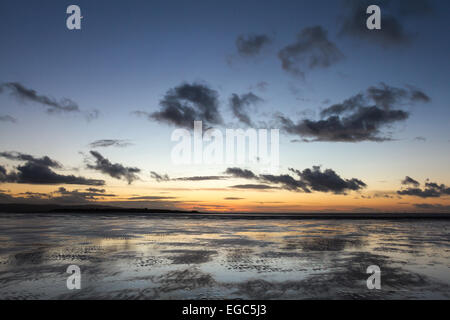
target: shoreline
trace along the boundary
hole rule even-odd
[[[178,218],[187,219],[215,219],[234,220],[238,219],[247,220],[450,220],[450,213],[305,213],[218,213],[169,211],[151,212],[147,212],[128,210],[53,210],[51,211],[32,211],[10,212],[4,211],[0,212],[0,217],[7,215],[36,215],[43,216],[66,215],[92,216],[131,217],[158,218],[163,218],[174,219]]]

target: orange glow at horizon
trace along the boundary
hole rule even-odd
[[[346,212],[369,212],[376,211],[389,212],[418,211],[414,204],[423,203],[434,205],[450,205],[446,198],[429,199],[424,200],[408,196],[399,197],[392,191],[384,191],[385,197],[375,196],[383,191],[365,190],[364,195],[371,195],[363,197],[362,193],[354,192],[344,195],[325,193],[306,193],[294,192],[280,189],[271,191],[240,190],[224,187],[207,188],[203,187],[193,187],[187,188],[185,184],[177,184],[163,187],[159,185],[143,186],[116,185],[104,187],[95,187],[99,189],[105,189],[105,194],[114,194],[114,197],[99,197],[89,203],[120,205],[157,208],[169,208],[210,212]],[[40,194],[45,194],[49,197],[57,197],[62,195],[57,191],[61,186],[70,192],[76,190],[84,193],[89,186],[63,185],[48,185],[3,184],[2,188],[3,192],[17,198],[28,199],[47,199]],[[26,193],[28,192],[35,193],[35,195]]]

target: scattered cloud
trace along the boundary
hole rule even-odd
[[[298,175],[306,186],[314,191],[325,192],[331,192],[337,194],[343,194],[348,191],[358,191],[368,186],[361,180],[355,178],[349,179],[344,179],[339,176],[335,171],[331,169],[327,169],[322,172],[320,166],[313,166],[313,169],[306,169],[302,171],[291,169],[290,170]]]
[[[408,85],[406,89],[402,88],[397,88],[389,86],[382,82],[379,86],[372,86],[368,88],[366,93],[367,97],[375,102],[377,106],[379,106],[385,109],[391,109],[395,104],[412,103],[427,103],[431,101],[431,98],[421,90],[412,86]]]
[[[320,26],[306,27],[298,34],[296,42],[285,47],[279,51],[278,56],[282,63],[282,68],[286,71],[294,75],[304,77],[305,71],[317,68],[326,68],[331,66],[343,59],[344,57],[343,53],[339,50],[335,44],[328,39],[327,31]]]
[[[258,55],[261,51],[263,47],[271,43],[270,37],[264,34],[251,34],[246,36],[240,34],[236,40],[236,46],[239,54],[243,56],[254,56]]]
[[[249,88],[249,90],[258,90],[260,92],[266,92],[268,90],[269,84],[269,83],[265,81],[261,81],[255,84],[256,85],[251,85]]]
[[[412,178],[408,176],[406,176],[404,180],[401,181],[402,185],[412,185],[416,187],[420,186],[420,183]]]
[[[48,193],[34,192],[29,191],[13,195],[7,194],[0,192],[0,202],[5,203],[36,204],[52,204],[65,205],[84,204],[93,203],[96,201],[114,198],[117,195],[106,193],[102,188],[103,192],[92,191],[91,188],[83,190],[77,189],[70,191],[63,187],[61,187],[56,190]]]
[[[86,111],[84,112],[86,120],[86,121],[90,122],[99,118],[100,114],[100,111],[96,109],[92,109],[94,110]]]
[[[313,142],[307,139],[293,139],[289,141],[292,143],[308,143]]]
[[[298,180],[291,176],[286,174],[278,175],[272,175],[264,174],[266,175],[261,175],[260,174],[259,179],[265,182],[273,184],[279,184],[284,189],[292,191],[297,191],[301,190],[309,193],[310,191],[307,186],[303,181]]]
[[[0,192],[0,202],[31,204],[58,204],[63,205],[72,204],[81,204],[94,203],[95,201],[109,199],[116,197],[116,194],[105,193],[104,189],[87,188],[83,190],[77,189],[70,191],[63,187],[61,187],[56,190],[48,193],[36,192],[27,191],[16,195],[5,194]]]
[[[247,189],[262,190],[273,189],[277,189],[277,188],[272,186],[261,184],[245,184],[241,185],[235,185],[230,187],[230,188],[239,189]]]
[[[60,187],[55,193],[61,195],[58,197],[53,195],[51,199],[61,202],[67,202],[78,203],[86,201],[92,201],[101,200],[107,198],[116,197],[116,194],[111,194],[105,193],[105,190],[93,189],[94,188],[87,189],[83,191],[78,190],[78,189],[70,191],[63,187]]]
[[[260,91],[264,92],[268,90],[267,89],[269,85],[266,81],[261,81],[256,84],[256,88]]]
[[[225,173],[237,178],[254,179],[258,179],[258,178],[252,171],[235,167],[236,168],[227,168],[225,172]]]
[[[89,188],[87,189],[86,190],[86,191],[96,193],[105,193],[106,191],[105,189]]]
[[[403,185],[412,185],[415,187],[408,187],[398,191],[397,192],[398,195],[407,196],[412,196],[424,198],[438,198],[444,196],[450,196],[450,187],[448,187],[444,184],[439,184],[432,182],[426,181],[424,188],[420,188],[420,183],[410,177],[406,177],[402,182]]]
[[[92,148],[98,148],[113,147],[117,147],[121,148],[130,146],[133,144],[127,140],[111,139],[103,139],[101,140],[97,140],[89,144],[89,147]]]
[[[4,167],[0,165],[0,182],[18,183],[25,184],[68,184],[85,185],[100,186],[106,183],[102,180],[88,179],[83,177],[71,175],[62,175],[55,172],[51,169],[59,169],[63,167],[56,161],[46,156],[41,158],[37,158],[30,155],[14,152],[1,152],[0,156],[9,160],[18,161],[23,161],[26,163],[18,166],[15,171],[8,173]]]
[[[19,100],[25,102],[32,102],[37,103],[47,108],[47,113],[54,114],[52,113],[69,112],[79,112],[80,110],[77,104],[73,101],[67,98],[61,99],[59,102],[55,99],[45,95],[38,94],[35,90],[27,88],[20,83],[16,82],[9,82],[3,83],[0,87],[0,93],[7,90],[14,96]]]
[[[126,200],[145,200],[149,201],[162,200],[166,200],[175,199],[178,197],[164,196],[140,196],[136,197],[131,197]]]
[[[168,181],[170,180],[169,176],[166,174],[162,174],[162,175],[157,173],[153,171],[150,172],[151,177],[157,181],[157,182]]]
[[[264,186],[276,185],[285,190],[309,193],[314,191],[321,192],[330,192],[336,194],[344,194],[349,191],[358,191],[368,186],[364,182],[356,178],[348,179],[343,179],[332,169],[321,170],[320,166],[313,166],[312,169],[305,169],[302,171],[291,168],[288,170],[292,173],[294,173],[297,178],[288,174],[275,175],[265,174],[257,175],[249,170],[238,168],[228,168],[225,172],[233,177],[259,181],[261,183],[258,188],[253,185],[247,185],[249,189],[265,188]]]
[[[52,159],[47,156],[45,156],[41,158],[37,158],[31,155],[18,152],[0,152],[0,157],[7,158],[5,159],[16,161],[26,161],[34,164],[39,165],[55,168],[60,168],[63,166],[57,161]]]
[[[171,178],[166,174],[159,174],[153,171],[151,173],[151,177],[158,182],[175,181],[210,181],[223,180],[228,178],[228,176],[193,176],[185,177]]]
[[[263,101],[262,99],[251,92],[241,95],[233,94],[230,99],[230,106],[234,116],[242,123],[248,126],[252,126],[253,125],[247,110],[249,107]]]
[[[12,195],[0,190],[0,203],[32,204],[49,205],[97,205],[130,208],[174,209],[181,209],[176,206],[180,201],[174,200],[178,197],[166,196],[134,196],[127,198],[121,198],[117,195],[109,193],[102,189],[92,190],[96,188],[68,190],[67,188],[62,187],[54,191],[46,193],[28,191],[18,194]]]
[[[373,198],[378,198],[393,199],[394,197],[393,195],[386,192],[376,192],[373,194]],[[370,199],[370,196],[369,197]]]
[[[2,115],[4,116],[0,116],[0,122],[6,122],[17,123],[17,119],[11,116],[7,115]]]
[[[190,177],[185,177],[175,178],[171,180],[178,181],[204,181],[219,180],[223,180],[229,178],[225,176],[194,176]]]
[[[379,142],[392,140],[391,137],[384,135],[380,130],[394,123],[403,121],[409,118],[409,112],[395,107],[406,105],[404,104],[426,103],[432,100],[422,91],[410,86],[405,89],[392,87],[382,83],[378,86],[373,86],[368,88],[364,93],[360,93],[350,98],[339,104],[333,105],[321,111],[321,120],[302,119],[296,123],[289,118],[280,114],[276,116],[280,123],[281,127],[286,133],[303,137],[309,138],[309,142],[317,141],[340,142],[350,142],[373,141]]]
[[[88,163],[87,168],[99,171],[112,177],[118,179],[125,179],[130,185],[134,181],[140,179],[136,174],[142,171],[138,168],[132,167],[126,167],[121,164],[117,163],[113,164],[109,160],[105,158],[98,152],[94,151],[90,151],[90,153],[95,159],[95,165],[89,164]]]
[[[420,136],[417,137],[416,138],[415,136],[414,141],[422,142],[426,142],[428,140],[424,137]]]
[[[202,84],[191,84],[185,83],[168,91],[160,102],[161,110],[156,112],[150,113],[142,111],[135,111],[134,114],[140,116],[146,116],[148,119],[167,124],[191,129],[195,120],[202,121],[207,125],[215,125],[222,124],[223,120],[219,110],[218,92]]]

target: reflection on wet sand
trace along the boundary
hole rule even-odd
[[[213,220],[116,216],[3,214],[0,218],[0,299],[9,299],[247,299],[337,299],[450,298],[450,267],[449,222],[428,220],[413,221],[365,220]],[[71,291],[66,288],[66,268],[73,263],[81,267],[82,274],[82,289]],[[382,272],[382,289],[373,291],[366,287],[366,268],[371,265],[378,265]]]

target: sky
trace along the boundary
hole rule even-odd
[[[0,192],[0,203],[110,204],[131,207],[166,208],[207,211],[284,212],[450,212],[450,139],[449,124],[450,76],[448,29],[450,3],[434,0],[250,1],[15,1],[7,0],[0,3]],[[271,173],[260,163],[175,164],[171,155],[177,142],[170,139],[175,130],[185,129],[192,133],[194,120],[202,121],[205,130],[213,128],[225,133],[226,129],[279,129],[279,167]],[[368,30],[366,8],[374,3],[381,8],[381,30]],[[68,6],[74,4],[81,8],[81,30],[69,30],[66,25]]]

